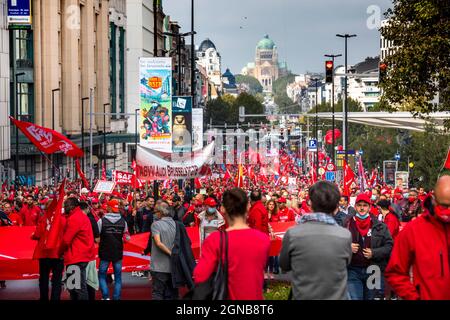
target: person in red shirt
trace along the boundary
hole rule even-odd
[[[41,215],[41,209],[37,206],[35,205],[35,201],[32,195],[28,195],[26,198],[26,202],[23,206],[19,213],[20,214],[23,221],[23,225],[26,226],[37,226]]]
[[[418,192],[418,196],[417,196],[418,198],[421,202],[423,204],[427,197],[427,193],[426,193],[424,188],[423,187],[419,187]]]
[[[262,195],[260,191],[253,191],[250,195],[251,207],[247,218],[247,222],[250,228],[257,229],[264,233],[269,234],[269,224],[268,213],[266,208],[262,202]]]
[[[66,273],[68,274],[68,278],[77,272],[79,272],[80,280],[80,288],[69,289],[70,295],[72,300],[88,300],[88,295],[86,279],[86,268],[88,263],[95,259],[95,252],[94,239],[92,227],[90,220],[82,211],[79,206],[79,201],[75,198],[67,198],[64,203],[64,212],[66,215],[66,225],[62,239],[61,252],[64,252],[64,262],[67,268]]]
[[[270,247],[270,240],[268,235],[261,232],[261,231],[249,228],[246,222],[246,217],[248,202],[248,198],[246,194],[242,189],[236,188],[226,191],[223,196],[222,210],[228,223],[229,227],[226,231],[228,235],[228,287],[227,298],[230,300],[263,300],[264,270],[266,266]],[[217,268],[220,250],[220,232],[213,232],[204,242],[202,248],[202,254],[194,271],[194,280],[197,285],[208,280],[215,272]]]
[[[12,223],[13,226],[21,226],[23,225],[23,221],[21,216],[13,209],[10,202],[5,202],[3,206],[3,209],[6,214],[8,218]]]
[[[295,219],[295,212],[291,209],[286,206],[287,201],[286,198],[282,197],[281,196],[278,200],[279,207],[278,218],[279,222],[283,222],[294,221]]]
[[[386,225],[388,228],[395,243],[395,238],[396,238],[399,232],[400,227],[400,223],[399,219],[390,206],[391,205],[390,201],[386,200],[382,200],[378,202],[378,203],[382,216],[382,220]]]
[[[425,209],[424,213],[407,224],[397,237],[385,275],[389,284],[400,298],[407,300],[450,300],[450,176],[444,175],[437,181],[434,195],[427,198],[424,204]],[[411,268],[412,270],[412,282],[411,279]]]

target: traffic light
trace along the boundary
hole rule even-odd
[[[333,62],[332,60],[328,60],[325,62],[326,74],[326,83],[332,83],[333,81],[333,71],[334,65],[333,67]]]
[[[387,64],[384,62],[380,62],[379,67],[379,83],[385,82],[384,81],[386,77],[387,71]]]

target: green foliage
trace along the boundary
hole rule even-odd
[[[249,85],[250,91],[249,93],[252,94],[262,93],[263,89],[263,88],[259,81],[255,78],[251,76],[241,75],[240,74],[235,76],[237,85],[238,84],[245,84]]]
[[[450,38],[449,34],[450,26],[450,2],[446,0],[425,0],[421,1],[401,0],[393,0],[393,8],[387,11],[386,16],[389,20],[389,24],[381,29],[381,33],[388,41],[393,41],[396,47],[396,51],[385,59],[387,66],[387,74],[384,82],[380,85],[383,90],[381,101],[382,108],[388,110],[396,110],[409,111],[417,113],[428,113],[434,111],[450,110]],[[439,92],[440,103],[432,106],[431,101]]]
[[[214,100],[209,101],[205,108],[204,119],[204,125],[209,124],[211,119],[213,125],[224,125],[225,123],[233,125],[239,122],[239,107],[244,105],[246,114],[264,114],[264,107],[256,97],[247,93],[242,93],[236,98],[230,95],[225,95]],[[254,118],[246,118],[245,122],[255,123],[266,122],[266,118],[260,117]]]
[[[291,106],[295,103],[287,96],[286,89],[287,85],[295,81],[295,74],[291,73],[283,77],[278,78],[273,84],[272,89],[274,96],[274,101],[278,106],[281,113],[286,113],[292,112],[287,107]]]
[[[269,283],[268,290],[264,294],[265,301],[266,300],[288,300],[289,295],[291,288],[291,287],[289,283],[281,282],[275,281],[277,282],[273,282]]]

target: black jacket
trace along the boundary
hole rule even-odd
[[[194,288],[193,273],[196,264],[191,246],[191,242],[186,230],[182,222],[176,221],[176,234],[171,256],[172,283],[175,288],[186,286],[190,289]]]
[[[372,223],[373,223],[371,235],[372,263],[379,266],[383,272],[384,271],[389,261],[391,253],[393,246],[393,242],[392,237],[386,225],[371,215]],[[343,224],[345,228],[349,229],[350,219],[354,219],[354,215],[349,215]]]
[[[339,226],[343,227],[344,225],[344,221],[346,220],[347,216],[348,215],[341,211],[337,211],[339,212],[334,216],[334,218],[338,224]]]

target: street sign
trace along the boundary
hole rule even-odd
[[[319,174],[322,175],[325,173],[325,169],[322,167],[320,167],[318,171]]]
[[[326,173],[326,177],[325,177],[327,181],[329,181],[334,182],[336,177],[336,172],[334,171],[327,171]]]
[[[309,139],[308,147],[309,151],[317,151],[317,140],[315,139],[311,139],[310,141]]]
[[[399,161],[401,157],[399,153],[396,153],[395,156],[395,160]]]
[[[336,171],[336,166],[332,163],[331,162],[327,164],[326,169],[328,171]]]

